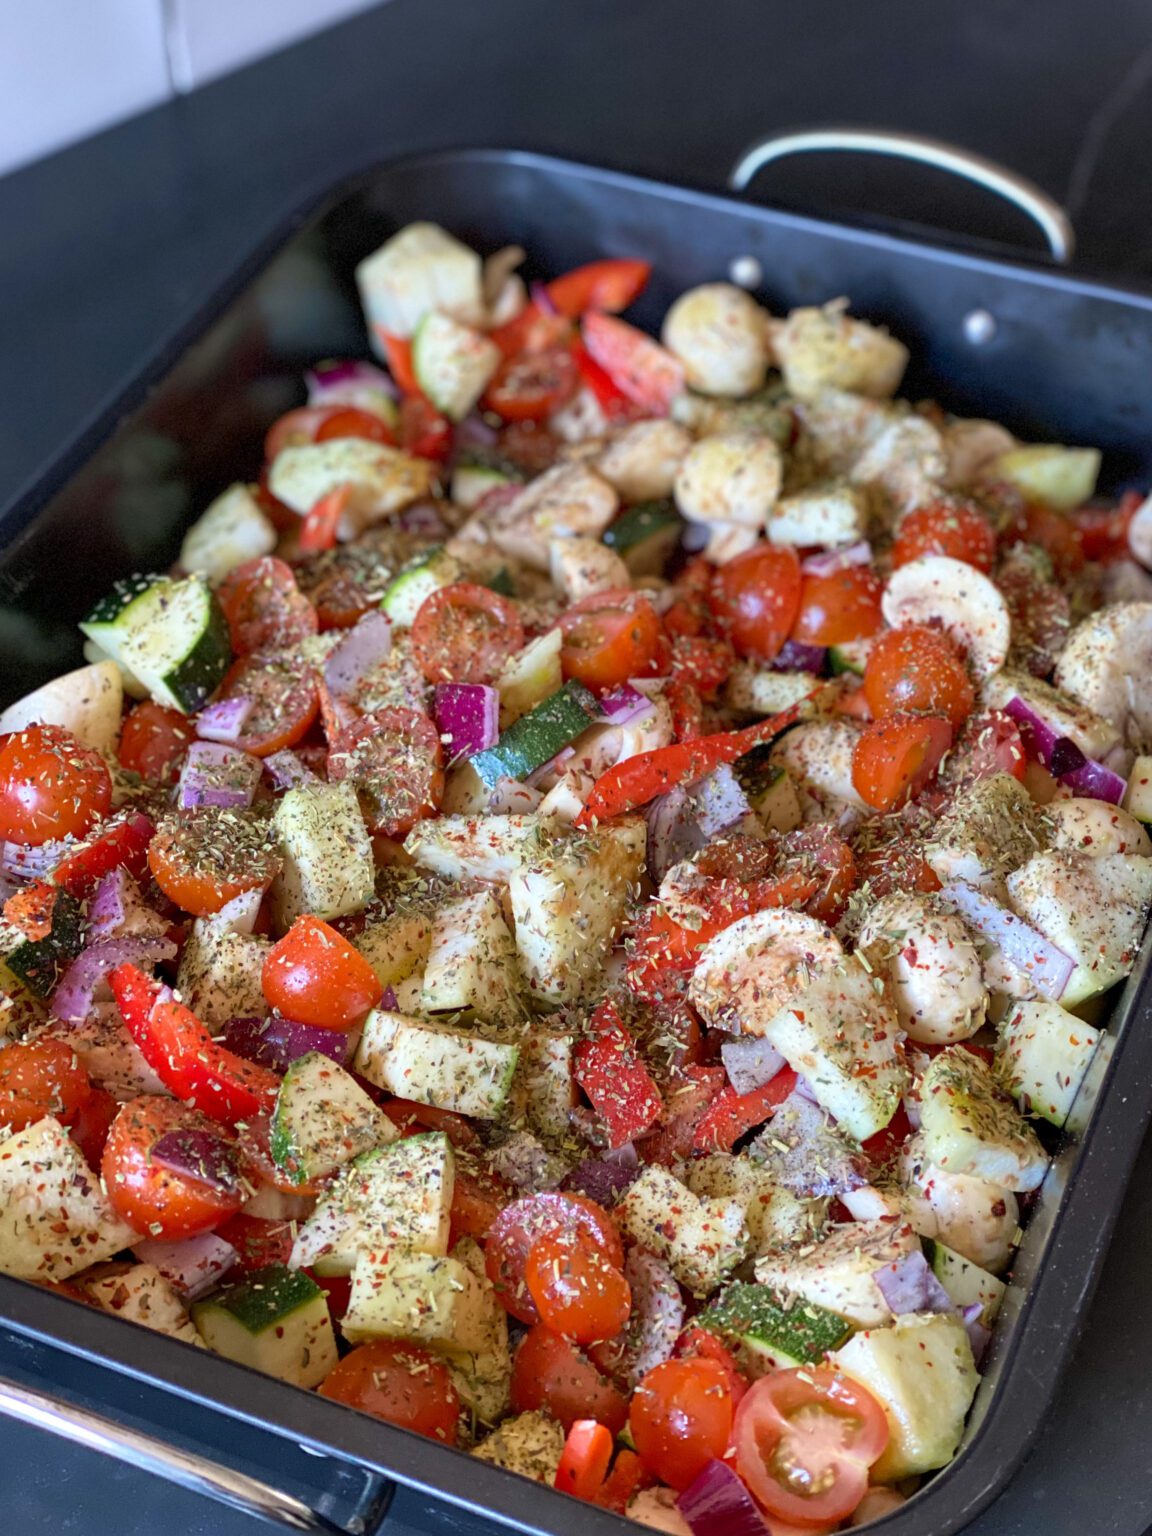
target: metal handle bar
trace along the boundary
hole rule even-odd
[[[1036,184],[990,160],[962,148],[929,137],[888,130],[827,126],[774,135],[757,141],[742,154],[728,176],[728,186],[742,193],[759,170],[768,164],[796,154],[816,152],[851,152],[884,155],[921,163],[957,175],[1003,197],[1029,216],[1043,233],[1055,261],[1068,264],[1075,248],[1075,231],[1064,209]]]
[[[101,1453],[258,1518],[316,1536],[348,1536],[346,1528],[333,1523],[294,1498],[261,1481],[168,1445],[152,1436],[0,1376],[0,1415],[40,1428],[70,1442]]]

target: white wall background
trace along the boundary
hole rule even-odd
[[[0,174],[266,54],[334,23],[381,0],[0,0]]]

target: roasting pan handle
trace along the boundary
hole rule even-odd
[[[744,192],[755,175],[767,164],[797,154],[815,152],[848,152],[884,155],[922,163],[964,178],[1006,199],[1031,218],[1043,234],[1055,261],[1068,264],[1075,248],[1075,231],[1064,209],[1035,183],[990,160],[950,143],[923,136],[888,130],[827,126],[788,132],[757,141],[743,153],[728,176],[728,185],[733,191]]]
[[[330,1521],[295,1498],[259,1480],[167,1444],[150,1435],[0,1376],[0,1415],[49,1432],[72,1443],[103,1454],[266,1521],[314,1536],[349,1536],[348,1528]]]

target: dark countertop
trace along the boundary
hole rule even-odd
[[[0,506],[19,492],[246,250],[288,210],[359,165],[416,150],[469,143],[534,148],[703,185],[720,186],[737,152],[766,131],[828,121],[896,127],[947,137],[1013,166],[1074,206],[1083,270],[1152,280],[1152,230],[1145,171],[1152,120],[1152,18],[1145,0],[1048,0],[1043,9],[1006,0],[891,0],[864,13],[837,0],[579,0],[394,0],[376,11],[0,182]],[[1152,1320],[1143,1279],[1152,1244],[1152,1145],[1145,1147],[1082,1339],[1037,1451],[1007,1492],[971,1530],[981,1536],[1138,1536],[1152,1520],[1152,1469],[1143,1436],[1120,1433],[1152,1417]],[[243,1517],[34,1432],[5,1425],[0,1487],[10,1528],[22,1533],[84,1531],[87,1536],[239,1536],[255,1528]],[[773,190],[813,206],[881,206],[908,215],[925,204],[925,180],[821,162],[772,174]],[[1029,239],[1023,225],[931,178],[931,207],[954,226]]]

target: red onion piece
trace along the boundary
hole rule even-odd
[[[240,1174],[238,1157],[233,1144],[221,1136],[199,1126],[165,1132],[150,1148],[149,1157],[152,1163],[222,1192],[231,1193],[239,1188]]]
[[[706,548],[712,536],[712,529],[709,524],[686,520],[681,536],[681,543],[684,550],[688,553],[698,553]]]
[[[810,556],[801,562],[801,571],[805,574],[819,577],[831,575],[848,567],[867,565],[871,563],[873,556],[871,545],[868,541],[859,541],[851,545]]]
[[[168,925],[165,919],[145,905],[138,886],[126,869],[121,865],[102,877],[89,901],[87,912],[87,937],[89,945],[100,941],[130,937],[160,937],[166,933]]]
[[[558,316],[559,312],[549,292],[546,284],[538,281],[534,281],[530,284],[529,291],[531,301],[542,314],[552,317]]]
[[[382,1010],[394,1012],[398,1011],[398,999],[393,986],[389,985],[384,991],[379,1005]]]
[[[706,839],[710,840],[739,822],[750,810],[749,801],[732,767],[725,762],[691,787],[691,797],[697,822]]]
[[[750,1036],[724,1042],[720,1049],[721,1058],[730,1083],[734,1090],[741,1095],[754,1091],[775,1077],[784,1065],[785,1058],[770,1042],[762,1038]]]
[[[222,920],[236,934],[251,935],[254,931],[264,893],[261,887],[242,892],[225,904],[215,915],[218,921]]]
[[[391,622],[385,613],[374,611],[363,616],[326,658],[323,667],[324,681],[333,695],[340,697],[348,695],[360,681],[384,661],[390,653],[392,644]]]
[[[918,1248],[873,1272],[873,1279],[893,1314],[898,1315],[921,1312],[955,1313],[955,1305]]]
[[[674,865],[691,856],[705,846],[707,840],[698,823],[688,789],[684,786],[679,786],[654,800],[643,811],[648,825],[647,862],[652,879],[659,884]]]
[[[205,806],[233,809],[251,806],[262,771],[260,760],[222,742],[201,740],[191,744],[181,770],[177,788],[177,803],[182,808]]]
[[[744,1483],[733,1469],[724,1461],[715,1458],[707,1464],[690,1485],[677,1496],[676,1505],[695,1536],[767,1536],[767,1526],[764,1518]]]
[[[640,1169],[639,1158],[634,1146],[629,1142],[597,1159],[584,1160],[566,1174],[560,1185],[561,1190],[583,1194],[600,1204],[608,1206],[614,1204],[622,1192],[632,1184],[639,1175]]]
[[[991,1331],[981,1320],[984,1306],[980,1303],[972,1303],[962,1308],[960,1314],[967,1332],[975,1363],[979,1368],[992,1337]]]
[[[193,1301],[208,1293],[235,1264],[237,1256],[235,1248],[214,1233],[208,1232],[184,1239],[174,1240],[147,1239],[135,1244],[132,1251],[140,1262],[153,1265],[186,1301]]]
[[[803,671],[819,674],[823,671],[827,654],[827,647],[791,640],[787,640],[769,666],[775,671]]]
[[[625,1275],[631,1289],[632,1309],[628,1324],[623,1369],[629,1384],[635,1386],[647,1372],[671,1357],[678,1337],[685,1326],[686,1311],[682,1292],[669,1266],[654,1254],[640,1247],[631,1247],[625,1261]]]
[[[207,705],[196,718],[197,735],[205,740],[233,745],[239,738],[248,717],[254,706],[252,699],[236,696]]]
[[[629,722],[651,708],[651,701],[637,689],[626,683],[600,698],[600,720],[606,724],[621,725]]]
[[[1018,916],[966,882],[956,880],[943,885],[940,896],[953,905],[973,928],[998,947],[1011,965],[1027,975],[1040,994],[1056,1002],[1062,995],[1075,967],[1074,961],[1037,930]]]
[[[436,685],[434,695],[434,713],[437,726],[442,736],[447,755],[453,758],[468,757],[492,747],[499,738],[499,694],[497,688],[480,684],[445,683]]]
[[[297,787],[303,784],[319,782],[318,778],[291,749],[283,749],[268,755],[263,760],[263,768],[269,775],[276,789],[283,790]]]
[[[293,1061],[311,1052],[323,1053],[339,1065],[344,1065],[349,1053],[349,1035],[343,1031],[327,1029],[276,1016],[266,1019],[255,1017],[234,1017],[228,1020],[223,1029],[224,1042],[238,1056],[283,1073]]]
[[[55,840],[40,845],[30,846],[5,841],[0,852],[0,871],[23,881],[31,881],[45,878],[67,855],[71,846],[67,841]]]
[[[478,412],[472,412],[457,425],[454,436],[454,447],[458,455],[462,451],[495,448],[499,441],[498,431]]]
[[[1106,765],[1087,758],[1077,744],[1068,737],[1059,735],[1055,729],[1033,706],[1015,694],[1004,706],[1004,711],[1019,727],[1024,744],[1029,753],[1055,776],[1079,795],[1121,805],[1127,787],[1125,779]]]
[[[404,531],[418,536],[438,539],[447,537],[450,531],[434,501],[417,501],[402,510],[395,519],[396,525]]]
[[[65,1022],[79,1025],[85,1022],[109,973],[123,962],[147,968],[173,958],[177,948],[170,940],[133,937],[124,937],[104,940],[88,946],[71,963],[58,984],[51,999],[50,1010],[55,1017]]]
[[[388,420],[394,419],[389,402],[399,398],[399,389],[390,376],[374,364],[357,360],[330,360],[318,364],[305,375],[309,405],[347,405],[365,409]]]

